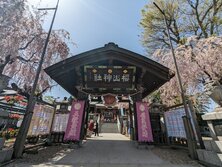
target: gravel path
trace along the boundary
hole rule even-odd
[[[184,164],[191,165],[193,167],[204,167],[201,165],[196,161],[191,159],[188,155],[188,150],[180,149],[174,149],[167,147],[154,147],[154,149],[152,149],[152,152],[161,158],[161,159],[166,160],[172,164]]]
[[[66,148],[68,147],[63,145],[57,145],[59,146],[55,146],[45,147],[40,150],[39,151],[37,154],[23,154],[23,158],[22,159],[18,159],[14,162],[6,166],[10,167],[25,166],[27,166],[36,165],[46,163],[53,160],[53,158],[57,157],[71,149]]]

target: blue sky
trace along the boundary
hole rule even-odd
[[[140,54],[145,55],[145,50],[142,46],[140,40],[140,35],[143,30],[139,27],[139,23],[141,18],[141,10],[148,1],[142,0],[60,0],[59,7],[53,29],[64,29],[70,32],[72,38],[76,45],[70,48],[73,54],[77,54],[96,48],[101,47],[105,44],[109,42],[114,42],[119,45],[119,47],[125,48]],[[56,4],[56,0],[42,0],[39,4],[39,0],[29,0],[29,4],[38,5],[38,7],[54,7]],[[69,96],[69,94],[60,87],[55,87],[51,92],[47,93],[55,97],[60,97]],[[52,16],[53,12],[49,12],[47,19],[46,17],[47,22],[51,21]],[[46,23],[45,27],[47,30],[50,24]]]

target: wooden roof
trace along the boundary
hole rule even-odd
[[[103,47],[95,49],[73,56],[55,64],[45,69],[45,72],[54,80],[68,92],[74,96],[77,97],[79,90],[91,94],[102,94],[106,93],[121,94],[133,94],[139,91],[142,91],[142,97],[145,97],[152,92],[157,89],[172,78],[174,74],[170,69],[146,57],[128,50],[121,48],[117,45],[113,43],[108,43]],[[136,85],[134,90],[125,90],[124,88],[116,91],[112,90],[100,91],[98,89],[84,90],[84,65],[102,66],[135,66],[136,70],[135,81]]]

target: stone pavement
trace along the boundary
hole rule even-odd
[[[58,154],[53,158],[47,162],[40,164],[34,164],[30,163],[24,164],[14,163],[14,166],[22,166],[20,167],[31,166],[37,167],[41,166],[74,167],[194,167],[190,164],[172,164],[169,162],[160,158],[152,152],[152,149],[137,149],[134,143],[132,142],[126,137],[120,134],[112,134],[104,133],[97,137],[93,137],[88,140],[84,143],[82,147],[77,149],[68,149]]]

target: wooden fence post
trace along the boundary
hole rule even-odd
[[[188,147],[189,153],[192,159],[197,159],[196,146],[195,135],[194,137],[192,133],[191,135],[191,130],[189,130],[193,127],[190,127],[190,124],[188,119],[187,116],[183,116],[182,118],[183,120],[186,133],[187,137]]]
[[[190,100],[188,100],[188,104],[190,109],[191,118],[192,118],[194,124],[194,128],[196,132],[197,137],[200,144],[200,148],[203,149],[205,149],[205,147],[201,136],[200,129],[198,124],[196,115],[194,111],[193,106]]]

